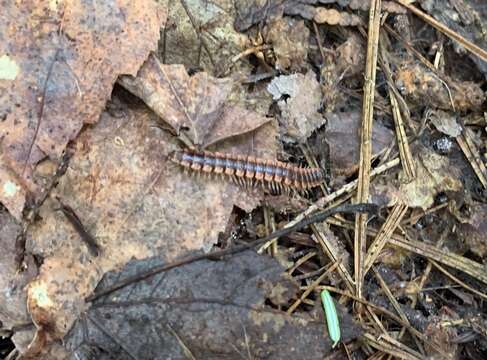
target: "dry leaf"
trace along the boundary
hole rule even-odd
[[[343,72],[346,72],[346,76],[353,76],[358,74],[362,72],[364,68],[365,64],[365,49],[364,44],[360,37],[354,34],[355,33],[350,33],[346,41],[342,44],[336,49],[337,55],[337,60],[336,58],[337,66],[337,70],[341,76]]]
[[[235,7],[237,8],[237,12],[234,26],[236,30],[242,32],[249,29],[252,26],[258,23],[263,22],[267,19],[277,19],[282,17],[285,7],[289,0],[276,0],[263,2],[259,0],[246,0],[235,3]],[[296,6],[296,1],[292,1]]]
[[[331,349],[331,342],[327,336],[323,315],[316,319],[306,315],[289,316],[285,312],[276,310],[265,303],[267,298],[272,304],[285,304],[296,294],[297,286],[291,279],[283,275],[284,270],[275,259],[248,251],[221,261],[204,260],[177,268],[120,290],[96,302],[84,318],[79,321],[67,338],[67,346],[75,356],[89,349],[96,351],[101,348],[117,359],[130,358],[129,353],[137,358],[150,359],[154,358],[175,359],[190,357],[200,359],[236,359],[246,354],[255,359],[297,359],[306,351],[308,359],[322,359]],[[159,258],[129,263],[121,274],[107,274],[99,287],[103,288],[133,274],[163,263]],[[341,317],[342,338],[346,341],[356,337],[360,331],[346,314]],[[118,339],[122,345],[131,343],[128,347],[120,348],[110,337]],[[282,339],[286,339],[286,346],[282,346]],[[101,353],[96,358],[103,358]]]
[[[28,251],[44,258],[39,277],[28,286],[28,307],[33,319],[46,338],[60,338],[68,331],[75,319],[85,307],[83,299],[90,294],[104,273],[122,266],[132,258],[140,259],[156,255],[162,256],[168,261],[193,250],[210,249],[217,239],[219,232],[224,231],[229,216],[235,203],[249,211],[256,206],[259,198],[243,192],[235,185],[217,180],[196,179],[184,174],[178,166],[168,161],[167,155],[176,148],[174,139],[155,125],[155,116],[150,116],[146,108],[129,112],[125,118],[112,117],[107,113],[103,114],[98,124],[84,132],[77,140],[75,154],[66,173],[60,180],[55,194],[73,209],[86,228],[95,238],[101,249],[100,257],[92,257],[79,235],[60,212],[52,211],[60,205],[53,199],[49,199],[41,209],[41,218],[29,235],[27,245]],[[270,158],[276,158],[267,145],[275,142],[275,128],[270,124],[263,127],[254,135],[255,141],[253,146],[264,146]],[[248,138],[235,143],[234,149],[245,142],[249,152],[252,145]]]
[[[438,110],[432,112],[429,117],[429,118],[437,130],[451,137],[455,137],[459,136],[462,132],[462,127],[458,123],[455,116],[452,114],[444,111]]]
[[[441,80],[438,76],[421,65],[420,64],[401,66],[396,74],[396,85],[400,92],[405,95],[408,101],[412,101],[419,106],[426,106],[435,107],[446,110],[452,110],[452,102],[456,111],[472,111],[480,108],[487,97],[478,83],[467,81],[458,81],[443,75],[444,80]]]
[[[455,313],[453,309],[449,308],[443,308],[439,315],[431,316],[428,319],[428,323],[424,331],[424,335],[433,343],[436,344],[436,348],[435,348],[426,343],[425,350],[428,357],[436,357],[440,355],[437,349],[438,347],[447,354],[451,355],[451,359],[458,359],[460,350],[459,344],[453,339],[457,339],[460,335],[458,332],[457,327],[453,326],[445,326],[442,324],[454,323],[462,320],[459,315]]]
[[[124,76],[119,79],[120,84],[139,97],[157,114],[178,133],[185,132],[195,145],[205,147],[227,138],[251,132],[269,121],[269,119],[237,106],[225,105],[233,85],[233,81],[229,78],[219,79],[212,77],[206,73],[202,72],[190,77],[182,65],[161,65],[155,56],[151,56],[142,67],[136,77]]]
[[[420,146],[415,156],[417,177],[411,182],[402,184],[399,189],[398,194],[402,201],[410,207],[419,207],[426,211],[434,202],[434,199],[437,193],[444,192],[454,192],[461,191],[463,187],[460,180],[461,176],[461,171],[452,165],[448,158],[437,154],[425,147]]]
[[[347,176],[352,174],[358,169],[360,142],[359,131],[361,124],[361,112],[357,112],[339,113],[329,113],[326,115],[328,122],[326,132],[330,150],[331,169],[333,174],[339,176],[343,175]],[[385,148],[391,145],[393,140],[393,132],[377,121],[373,123],[372,146],[373,154],[376,154]]]
[[[217,0],[210,2],[205,0],[183,1],[171,1],[168,16],[168,25],[165,31],[161,57],[165,64],[182,64],[189,69],[201,69],[220,76],[236,66],[241,66],[246,72],[250,70],[248,62],[242,61],[232,64],[231,59],[245,49],[248,39],[246,35],[238,33],[233,26],[236,14],[236,5],[233,1],[225,0]]]
[[[268,86],[268,90],[278,102],[279,107],[281,111],[281,122],[285,133],[294,139],[303,142],[310,136],[312,132],[324,124],[325,120],[318,111],[321,105],[321,89],[315,75],[311,70],[306,75],[298,74],[280,76],[273,79]],[[279,100],[283,97],[289,97],[286,99]]]
[[[76,137],[83,124],[96,122],[110,95],[114,82],[119,74],[135,74],[149,52],[156,48],[160,28],[165,22],[165,12],[154,1],[146,0],[135,2],[124,0],[110,0],[95,5],[90,2],[55,2],[44,0],[35,2],[5,3],[1,10],[4,15],[0,19],[0,28],[4,41],[0,42],[0,57],[8,56],[9,71],[0,82],[0,147],[3,155],[2,168],[6,166],[20,179],[15,184],[35,193],[38,189],[32,178],[33,166],[45,157],[58,158],[68,142]],[[0,199],[18,219],[23,204],[23,198],[12,204],[0,191]]]
[[[275,56],[275,68],[279,70],[287,70],[295,72],[300,70],[305,67],[308,55],[308,48],[310,32],[302,20],[295,20],[287,17],[278,19],[269,23],[264,30],[264,34],[265,42],[271,45]]]
[[[17,177],[11,169],[7,165],[4,154],[0,154],[0,202],[9,210],[10,214],[20,221],[22,218],[22,214],[26,200],[27,193],[23,185],[22,180]]]

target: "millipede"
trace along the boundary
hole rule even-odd
[[[193,172],[219,175],[230,179],[238,185],[245,187],[252,187],[260,184],[265,188],[277,193],[283,190],[290,190],[305,191],[318,185],[323,181],[324,177],[322,170],[319,168],[306,168],[297,166],[279,161],[259,159],[252,156],[247,156],[228,154],[216,152],[187,150],[174,151],[170,156],[170,160]]]

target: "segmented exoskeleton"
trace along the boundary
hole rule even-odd
[[[201,172],[211,174],[219,174],[229,178],[241,186],[248,187],[261,184],[266,188],[274,192],[280,192],[283,190],[306,190],[319,185],[323,180],[323,171],[319,168],[303,168],[287,163],[271,160],[264,160],[249,156],[233,155],[216,152],[186,150],[173,152],[170,156],[170,159],[181,166],[196,172]]]

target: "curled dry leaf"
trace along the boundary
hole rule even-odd
[[[457,81],[448,77],[443,74],[444,81],[440,79],[437,75],[418,64],[400,67],[396,74],[396,85],[400,92],[406,96],[407,100],[415,103],[420,106],[426,106],[435,107],[446,110],[451,110],[453,101],[454,108],[459,111],[471,111],[480,108],[486,98],[486,95],[478,83],[467,81]]]
[[[361,114],[357,112],[339,113],[329,113],[326,115],[328,122],[326,132],[330,150],[331,172],[337,176],[348,176],[355,172],[358,168],[359,157],[360,153],[360,142],[359,131],[361,124]],[[393,132],[377,121],[373,121],[372,146],[373,154],[377,154],[382,150],[391,145],[394,139]]]
[[[232,79],[217,79],[203,72],[190,77],[183,65],[161,65],[155,56],[151,56],[142,67],[136,77],[124,76],[119,79],[119,83],[131,92],[139,97],[158,115],[178,133],[183,132],[189,137],[194,145],[205,147],[227,138],[251,132],[270,120],[255,113],[251,113],[240,107],[226,104],[233,85]]]
[[[204,260],[173,269],[141,282],[136,283],[95,302],[85,317],[80,319],[67,338],[67,347],[73,351],[73,355],[78,355],[88,347],[93,351],[101,347],[112,356],[121,359],[130,358],[129,353],[137,358],[165,358],[227,359],[240,358],[244,354],[253,359],[299,359],[305,352],[308,359],[322,359],[331,349],[331,343],[327,336],[323,316],[315,318],[308,315],[290,316],[265,304],[267,299],[275,305],[285,304],[296,295],[297,284],[284,274],[284,270],[275,259],[265,256],[258,256],[251,250],[220,261]],[[119,280],[163,263],[160,259],[152,259],[129,263],[120,274],[110,273],[105,276],[99,288],[110,286]],[[356,325],[350,322],[350,317],[346,314],[342,319],[342,331],[345,341],[355,338],[359,333]],[[122,346],[118,346],[112,339],[117,339]],[[282,346],[282,339],[286,339],[286,346]],[[130,343],[130,348],[123,345]],[[107,358],[100,354],[100,359]]]
[[[287,70],[295,72],[300,70],[305,67],[305,63],[308,56],[308,48],[310,31],[305,25],[304,21],[286,17],[278,19],[269,23],[264,30],[264,34],[265,42],[271,45],[275,56],[275,68],[279,70]]]
[[[64,335],[85,306],[83,299],[90,294],[104,273],[120,267],[133,258],[139,259],[158,255],[169,261],[190,251],[212,248],[220,231],[224,230],[234,203],[249,211],[258,204],[258,197],[242,191],[233,184],[207,179],[195,179],[186,174],[175,164],[168,160],[168,154],[177,148],[173,137],[156,126],[155,116],[145,108],[137,110],[129,110],[126,117],[113,117],[104,112],[98,124],[82,133],[75,144],[76,150],[65,175],[61,178],[55,193],[64,203],[73,209],[86,228],[95,238],[101,250],[99,257],[93,257],[79,236],[61,213],[53,210],[60,206],[56,200],[48,199],[41,209],[41,220],[36,223],[28,237],[27,250],[44,258],[39,277],[28,286],[29,311],[44,337],[58,338]],[[271,123],[262,127],[253,135],[254,143],[248,138],[236,142],[225,150],[237,149],[251,153],[251,146],[260,146],[253,151],[261,157],[266,151],[268,158],[275,158],[275,143],[276,131]],[[273,155],[269,149],[274,149]]]
[[[274,100],[278,100],[278,104],[281,111],[281,120],[283,131],[293,139],[303,142],[310,136],[312,132],[324,124],[325,120],[318,111],[321,105],[321,91],[320,86],[313,71],[308,71],[307,75],[297,74],[280,76],[273,79],[268,86],[268,90],[273,96]],[[287,97],[283,99],[280,98]]]
[[[156,48],[160,29],[165,20],[165,11],[154,2],[149,0],[135,2],[124,0],[109,0],[96,5],[90,2],[55,2],[44,0],[40,1],[16,3],[12,2],[3,3],[0,30],[3,39],[0,43],[0,55],[4,70],[7,63],[8,73],[3,72],[0,84],[0,150],[3,156],[1,166],[8,166],[12,174],[17,175],[15,186],[35,193],[38,189],[32,178],[33,166],[45,157],[59,158],[67,143],[76,137],[83,124],[96,122],[110,95],[114,82],[119,74],[135,74],[149,52]],[[13,203],[0,192],[0,199],[18,219],[24,200],[20,197]],[[95,21],[94,14],[102,15],[103,22]]]

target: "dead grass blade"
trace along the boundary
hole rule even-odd
[[[366,255],[364,269],[364,275],[366,274],[378,257],[380,253],[384,247],[387,243],[391,236],[399,225],[403,217],[408,209],[408,205],[401,203],[397,203],[392,209],[389,215],[379,231],[378,234],[370,246]]]
[[[470,132],[467,127],[460,135],[456,137],[457,142],[465,156],[471,165],[480,182],[481,182],[484,188],[487,188],[487,171],[485,166],[481,158],[480,152],[478,150],[470,135]]]
[[[434,246],[426,243],[411,239],[408,239],[399,235],[393,234],[389,240],[389,244],[414,253],[416,254],[438,262],[463,272],[486,284],[487,284],[487,270],[483,264],[474,261],[462,256],[438,249]],[[339,220],[335,218],[330,218],[326,221],[331,224],[344,227],[350,229],[354,228],[351,222],[347,221]],[[375,236],[379,233],[377,230],[369,228],[367,234],[371,236]]]
[[[372,0],[370,5],[368,31],[367,53],[366,62],[362,119],[359,171],[356,202],[368,202],[371,174],[372,136],[374,101],[379,36],[381,21],[381,0]],[[362,296],[362,284],[364,265],[366,250],[366,228],[367,216],[359,215],[355,219],[354,246],[354,261],[356,293],[360,299]]]

